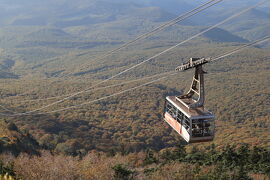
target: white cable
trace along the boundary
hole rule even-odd
[[[14,113],[15,112],[11,110],[2,105],[0,105],[0,107],[6,111]]]
[[[144,80],[153,78],[158,76],[162,76],[163,75],[168,74],[168,72],[164,72],[166,73],[156,74],[152,76],[145,77],[138,79],[128,81],[116,84],[103,87],[92,89],[85,91],[85,93],[90,92],[90,91],[93,92],[99,90],[106,89],[119,86],[135,82]],[[20,103],[25,102],[30,102],[41,101],[53,99],[65,97],[73,94],[66,94],[68,95],[57,96],[49,98],[37,99],[30,100],[20,101]]]
[[[149,32],[138,37],[131,41],[126,43],[120,47],[113,50],[107,53],[103,56],[100,57],[95,60],[101,60],[117,51],[118,51],[138,41],[142,39],[144,39],[151,36],[156,33],[161,31],[168,27],[169,27],[194,15],[224,0],[217,0],[219,1],[213,0],[211,0],[196,8],[188,12],[183,15],[179,16],[176,18],[160,26]],[[214,4],[211,4],[212,3]]]
[[[269,40],[270,38],[270,36],[267,36],[261,39],[245,45],[235,49],[220,56],[216,58],[211,59],[210,61],[215,61],[224,57],[226,57],[230,55],[238,52],[242,50],[243,49],[256,44],[265,42]]]
[[[131,41],[126,43],[120,47],[108,52],[108,53],[101,57],[97,58],[96,59],[96,60],[100,60],[115,52],[120,50],[127,46],[132,44],[142,39],[149,37],[154,34],[166,28],[175,24],[204,10],[224,0],[217,0],[219,1],[213,0],[211,0],[194,9],[188,12],[183,15],[179,16],[176,18],[160,26],[149,32],[142,35]],[[72,96],[73,98],[73,94],[69,94],[69,95],[54,97],[42,99],[42,100],[59,98],[61,97]],[[16,95],[16,97],[22,96],[27,94],[29,92]],[[6,110],[10,112],[17,113],[19,113],[14,111],[13,111],[3,107]],[[34,99],[35,100],[31,100],[30,102],[37,101],[39,101]],[[52,81],[50,84],[51,84],[57,81]],[[88,89],[84,90],[84,91],[88,92]],[[25,102],[29,102],[29,101],[26,100]],[[89,87],[92,88],[93,86]],[[68,75],[70,75],[69,73]],[[24,102],[23,100],[22,102]]]
[[[134,90],[143,86],[148,85],[153,83],[164,79],[169,77],[169,76],[177,74],[175,71],[171,71],[166,73],[172,73],[167,76],[163,77],[162,77],[156,80],[151,81],[146,83],[129,89],[115,93],[111,95],[107,96],[94,100],[84,103],[60,109],[52,111],[40,113],[35,113],[34,115],[49,114],[54,113],[71,109],[77,108],[81,106],[89,104],[115,96],[122,94],[126,92]],[[270,40],[270,36],[267,37],[256,41],[240,47],[241,48],[237,48],[234,50],[213,59],[211,59],[215,61],[223,58],[238,52],[252,45],[253,45],[265,42],[265,41]],[[34,114],[22,114],[24,113],[19,114],[7,115],[9,114],[0,113],[0,115],[8,116],[13,117],[23,115],[32,115]]]
[[[170,72],[166,72],[168,73],[172,73],[166,76],[150,82],[137,86],[133,88],[128,89],[108,96],[84,103],[76,105],[61,109],[48,112],[44,112],[43,114],[48,114],[54,113],[71,109],[78,108],[78,107],[93,103],[98,101],[102,100],[115,96],[122,94],[126,92],[131,91],[135,89],[139,88],[143,86],[151,84],[155,82],[160,81],[168,77],[176,74],[178,74],[172,71]],[[270,40],[270,36],[267,37],[269,38],[264,38],[263,40],[259,40],[255,42],[249,44],[249,46],[247,45],[242,46],[242,48],[236,48],[238,49],[225,54],[218,57],[216,57],[211,61],[216,61],[225,57],[229,56],[242,50],[250,46],[251,45],[262,43],[268,40]]]
[[[231,16],[220,22],[193,36],[161,52],[129,68],[100,82],[93,85],[89,88],[78,92],[71,95],[67,97],[57,101],[49,104],[40,108],[35,109],[31,111],[25,112],[26,113],[31,113],[39,111],[51,106],[58,104],[66,100],[83,93],[88,90],[99,85],[108,81],[125,73],[147,62],[174,49],[179,46],[201,35],[219,26],[232,19],[237,17],[258,6],[266,2],[265,0],[260,2],[255,5],[248,8],[236,14]]]
[[[85,105],[97,102],[101,100],[102,100],[115,96],[122,94],[126,92],[128,92],[139,88],[153,83],[164,79],[168,77],[168,76],[164,76],[166,77],[162,77],[143,84],[129,89],[118,92],[104,97],[102,97],[98,99],[87,102],[77,105],[76,105],[69,107],[58,110],[50,111],[49,114],[59,112],[62,111],[66,110],[71,109]],[[33,115],[31,114],[27,114],[23,113],[17,114],[8,115],[3,113],[0,113],[0,115],[3,115],[13,117],[20,115]],[[35,113],[35,115],[38,115],[47,114],[49,113],[46,112],[42,113]],[[174,71],[170,71],[172,72],[166,72],[168,73],[172,73],[169,76],[171,75],[175,75],[177,73]]]
[[[112,85],[107,86],[98,88],[91,90],[85,91],[85,93],[92,91],[95,91],[109,88],[116,87],[121,85],[125,85],[126,84],[131,83],[148,79],[158,76],[161,76],[166,74],[169,72],[165,72],[167,73],[157,74],[155,75],[142,78],[128,81],[127,82],[123,82],[118,84]],[[221,56],[223,57],[220,57],[219,55],[218,59],[222,58],[235,53],[242,50],[244,47],[248,47],[254,44],[257,44],[258,42],[262,43],[268,40],[269,40],[270,36],[268,36],[264,38],[251,43],[247,44],[236,49]],[[37,99],[30,100],[20,101],[20,103],[23,102],[30,102],[41,101],[53,99],[64,97],[71,95],[73,94],[66,94],[68,95],[57,96],[49,98]],[[212,58],[211,61],[213,61],[217,60],[217,58]],[[3,109],[8,110],[3,106],[0,105]]]
[[[224,0],[211,0],[207,2],[192,10],[188,12],[183,15],[181,15],[174,19],[162,25],[157,27],[153,30],[149,32],[139,36],[133,40],[126,43],[121,46],[106,53],[105,54],[105,55],[98,57],[92,60],[95,61],[100,60],[105,58],[114,53],[142,39],[144,39],[151,36],[152,35],[165,29],[166,28],[175,24],[186,19],[187,18],[192,16],[220,2]],[[74,73],[69,73],[65,75],[60,77],[61,78],[63,78],[73,74]],[[27,92],[23,93],[15,96],[20,96],[25,95],[29,92]],[[56,81],[52,81],[49,85],[57,81],[56,79]],[[212,3],[214,4],[211,4]]]
[[[121,72],[116,75],[112,76],[112,77],[105,80],[95,85],[96,86],[100,84],[124,73],[148,61],[165,53],[177,47],[185,42],[186,42],[216,27],[234,18],[239,16],[244,13],[266,2],[267,1],[261,1],[255,5],[248,8],[230,17],[205,30],[199,33],[184,41],[154,56],[136,65]],[[41,110],[64,101],[65,100],[75,96],[82,93],[86,91],[87,90],[85,90],[74,94],[73,95],[63,99],[55,102],[43,107],[30,111],[22,113],[14,114],[15,115],[25,115],[30,114],[37,111]],[[56,111],[52,111],[50,112],[46,112],[49,113],[54,112]],[[223,54],[222,59],[224,56]],[[116,93],[117,95],[119,94],[117,93]],[[93,85],[92,87],[94,87]],[[125,90],[124,92],[126,92]],[[110,95],[109,97],[111,97]],[[36,112],[35,114],[37,114]],[[245,46],[246,48],[246,45]]]

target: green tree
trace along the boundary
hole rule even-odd
[[[157,160],[154,156],[154,155],[153,151],[149,150],[147,150],[145,159],[144,160],[144,164],[147,165],[155,163],[157,163]]]
[[[128,169],[121,164],[118,164],[113,167],[112,168],[114,171],[114,178],[117,180],[129,180],[133,179],[133,174],[134,172]]]
[[[11,176],[15,176],[14,168],[14,164],[12,163],[10,163],[6,165],[3,163],[4,162],[0,160],[0,175],[6,175],[7,174]]]
[[[242,144],[238,150],[237,153],[238,157],[238,161],[237,164],[241,167],[245,166],[246,167],[248,165],[250,152],[249,147],[249,145],[247,144]]]
[[[223,167],[227,168],[232,169],[237,166],[238,157],[237,153],[235,151],[235,147],[233,146],[227,145],[223,150],[221,154]]]

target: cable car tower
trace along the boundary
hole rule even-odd
[[[167,96],[166,98],[164,110],[164,120],[176,131],[189,143],[200,142],[212,141],[214,137],[214,115],[209,111],[204,108],[205,95],[204,84],[204,74],[206,73],[203,69],[203,65],[209,62],[211,59],[199,58],[190,58],[189,62],[180,66],[176,68],[176,71],[185,71],[190,69],[195,68],[195,73],[189,90],[186,94],[179,96]]]

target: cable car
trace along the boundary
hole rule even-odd
[[[214,116],[211,112],[204,108],[205,91],[204,90],[204,74],[207,73],[203,71],[202,65],[208,63],[210,59],[200,58],[191,58],[189,62],[180,66],[176,68],[176,71],[185,71],[192,68],[195,68],[195,72],[190,89],[186,94],[179,96],[167,96],[165,100],[164,112],[163,116],[165,121],[178,133],[189,143],[202,142],[212,141],[214,138]]]

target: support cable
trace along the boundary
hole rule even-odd
[[[132,91],[141,87],[152,84],[159,81],[163,80],[171,76],[178,74],[178,72],[172,71],[169,72],[165,72],[169,74],[169,75],[157,79],[143,84],[138,86],[121,91],[107,96],[101,97],[101,98],[86,102],[81,104],[75,105],[68,107],[60,109],[47,112],[31,114],[29,113],[21,113],[9,115],[9,114],[0,113],[0,115],[8,116],[12,117],[26,115],[39,115],[50,114],[68,110],[73,109],[86,105],[90,104],[116,96],[127,92]],[[265,42],[269,40],[270,40],[270,36],[267,36],[267,37],[242,46],[231,51],[214,58],[213,61],[216,61],[220,59],[224,58],[240,51],[247,48],[247,47]]]
[[[118,48],[114,49],[115,50],[110,51],[103,56],[100,57],[95,59],[95,60],[99,60],[103,59],[116,52],[123,49],[128,46],[138,41],[149,37],[156,33],[161,31],[168,27],[172,26],[192,16],[197,14],[202,11],[210,7],[211,7],[220,2],[224,0],[211,0],[192,10],[188,12],[183,15],[179,16],[176,18],[160,26],[149,32],[138,37],[131,41],[126,43]],[[69,75],[71,75],[70,73]]]
[[[141,79],[136,79],[120,83],[112,85],[102,87],[98,88],[90,89],[84,92],[86,93],[91,91],[92,92],[104,89],[106,89],[119,86],[135,82],[140,81],[147,80],[145,79],[150,79],[155,77],[162,76],[168,74],[168,72],[164,72],[166,73],[156,74],[151,76],[140,78]],[[20,103],[31,102],[41,101],[55,99],[69,96],[73,94],[74,93],[60,96],[58,96],[48,98],[44,98],[28,100],[20,101]]]
[[[84,103],[68,107],[57,110],[46,112],[45,113],[45,114],[50,113],[54,113],[64,111],[71,109],[78,108],[78,107],[93,103],[112,97],[128,92],[139,88],[144,86],[149,85],[154,83],[165,79],[177,74],[175,71],[171,71],[166,73],[170,73],[170,74],[164,77],[162,77],[156,80],[152,81],[149,82],[132,88],[107,96],[91,101]],[[236,49],[237,50],[232,51],[218,57],[216,57],[212,60],[215,61],[216,61],[220,59],[224,58],[240,51],[252,45],[258,44],[270,40],[270,36],[266,37],[268,38],[264,38],[261,40],[259,40],[241,47]]]
[[[96,84],[95,84],[88,89],[75,93],[72,95],[55,102],[49,104],[45,106],[32,110],[27,112],[14,114],[15,115],[24,115],[31,114],[35,112],[39,111],[46,108],[62,102],[73,97],[83,93],[88,90],[96,86],[112,79],[119,76],[124,73],[153,59],[161,55],[166,53],[171,50],[179,46],[184,43],[189,41],[213,29],[218,26],[223,24],[228,21],[239,16],[248,11],[266,2],[265,0],[258,3],[257,4],[246,9],[241,11],[238,13],[229,17],[222,21],[216,24],[197,34],[188,39],[181,42],[153,56],[121,72]],[[52,111],[48,113],[52,113],[56,111]],[[108,96],[111,97],[112,95]],[[245,47],[247,47],[246,44]],[[127,90],[123,91],[126,92],[126,91]],[[118,93],[115,94],[118,95]]]
[[[130,45],[133,44],[138,41],[149,37],[156,33],[161,31],[168,27],[172,26],[192,16],[197,14],[202,11],[213,6],[218,3],[219,3],[224,0],[211,0],[201,5],[182,15],[181,15],[170,21],[157,27],[153,30],[144,34],[139,36],[133,40],[130,41],[117,48],[112,50],[108,52],[104,55],[93,59],[93,61],[96,61],[101,60],[116,52],[121,50]],[[61,78],[67,77],[73,74],[74,73],[69,73],[60,77]],[[28,94],[28,92],[23,93],[16,96],[22,96]],[[48,84],[50,85],[57,81],[56,79],[56,81],[52,81],[52,82]]]

